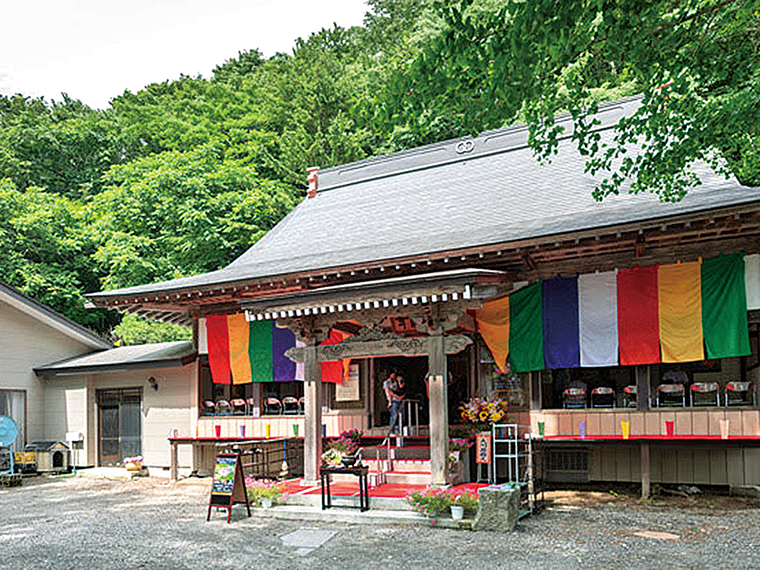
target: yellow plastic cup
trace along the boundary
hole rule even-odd
[[[630,422],[628,421],[621,421],[622,436],[625,440],[629,439],[630,427]]]
[[[265,424],[265,436],[266,438],[270,438],[271,436],[271,424]]]

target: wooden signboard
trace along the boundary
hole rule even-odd
[[[492,437],[490,433],[478,433],[476,436],[476,443],[475,447],[476,455],[476,463],[481,464],[487,464],[491,463],[491,441]]]
[[[212,508],[227,509],[227,522],[230,522],[232,506],[236,504],[246,504],[248,517],[251,517],[250,506],[245,487],[244,476],[240,455],[233,453],[219,453],[216,457],[214,472],[207,516],[209,521]]]

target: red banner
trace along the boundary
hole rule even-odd
[[[476,457],[476,463],[483,464],[487,464],[491,463],[491,454],[492,452],[491,447],[492,435],[489,433],[478,433],[476,436],[476,443],[475,447]]]
[[[619,271],[617,279],[618,329],[620,360],[620,365],[642,365],[660,362],[659,335],[658,266],[628,269]]]

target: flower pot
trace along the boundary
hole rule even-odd
[[[129,462],[131,463],[126,463],[125,466],[126,470],[129,471],[133,472],[140,471],[142,468],[142,463],[140,462]]]
[[[267,508],[267,509],[271,508],[273,503],[271,498],[266,497],[262,497],[261,500],[261,504],[263,508]]]
[[[464,507],[456,505],[451,505],[450,508],[452,519],[456,520],[460,520],[463,518],[464,512]]]

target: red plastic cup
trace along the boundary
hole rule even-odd
[[[215,425],[215,432],[216,438],[220,438],[221,436],[221,425]]]
[[[666,435],[669,437],[674,437],[675,433],[675,422],[673,421],[667,421],[665,422],[666,426]]]

